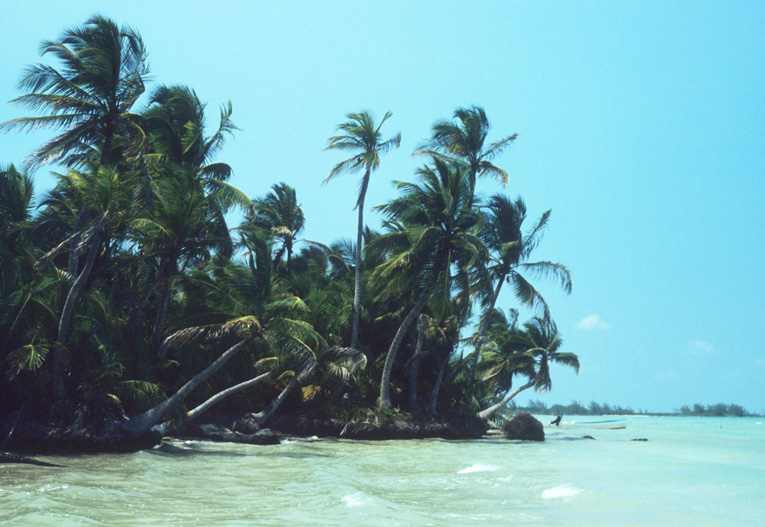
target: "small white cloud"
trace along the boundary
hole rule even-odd
[[[594,314],[583,318],[577,325],[577,327],[587,330],[603,330],[608,329],[612,326],[600,318],[599,314]]]
[[[689,340],[687,343],[688,350],[691,354],[696,355],[702,355],[704,356],[713,354],[717,351],[715,346],[710,342],[702,340]]]

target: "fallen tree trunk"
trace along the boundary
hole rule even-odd
[[[499,410],[506,406],[506,404],[521,392],[534,386],[536,380],[533,380],[528,383],[507,394],[500,402],[484,410],[477,413],[477,417],[484,419],[489,419],[495,415]]]

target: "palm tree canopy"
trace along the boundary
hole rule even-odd
[[[506,137],[486,146],[486,142],[489,131],[491,127],[485,111],[482,107],[473,106],[469,108],[458,108],[453,115],[456,122],[445,120],[439,120],[434,125],[431,139],[422,144],[415,154],[426,154],[439,157],[448,157],[462,160],[469,165],[473,178],[479,175],[493,177],[505,185],[508,181],[508,174],[503,170],[490,162],[516,139],[517,133]]]
[[[377,268],[372,275],[372,281],[384,280],[386,284],[383,295],[398,295],[412,289],[412,279],[416,280],[415,288],[434,287],[434,297],[448,299],[455,283],[452,279],[452,265],[459,271],[465,271],[486,257],[486,248],[478,235],[483,225],[483,218],[477,208],[469,174],[465,166],[456,162],[433,158],[433,166],[427,166],[419,170],[420,184],[397,182],[401,195],[387,204],[376,207],[387,219],[386,225],[389,232],[374,240],[369,249],[385,251],[392,256]]]
[[[153,93],[143,117],[146,121],[153,152],[146,158],[172,161],[178,165],[196,170],[203,176],[225,181],[231,177],[232,169],[227,163],[212,162],[228,137],[238,129],[231,119],[233,109],[230,101],[221,106],[218,129],[209,137],[205,136],[205,106],[199,99],[195,91],[186,86],[162,86],[157,88]]]
[[[59,41],[44,41],[41,46],[41,55],[53,55],[63,66],[58,69],[41,63],[28,67],[18,87],[29,92],[11,102],[34,111],[44,110],[48,115],[15,119],[1,125],[6,129],[32,130],[43,127],[64,128],[64,132],[42,146],[30,156],[30,164],[39,165],[63,159],[74,165],[92,153],[92,147],[96,146],[102,149],[102,164],[111,163],[111,139],[118,134],[130,139],[132,147],[140,146],[143,140],[143,133],[129,110],[144,91],[144,81],[148,73],[144,44],[138,33],[128,27],[119,28],[113,20],[100,16],[93,16],[81,27],[75,27],[66,31]]]
[[[369,181],[369,174],[378,168],[380,163],[380,154],[386,153],[394,147],[399,147],[401,138],[400,133],[385,141],[381,141],[382,137],[380,130],[384,122],[393,115],[388,111],[376,127],[373,118],[367,110],[357,113],[351,113],[347,115],[348,122],[339,125],[337,129],[341,134],[329,138],[325,150],[340,150],[357,151],[355,155],[335,165],[328,176],[322,183],[325,184],[338,175],[345,173],[355,173],[363,170],[367,172],[361,182],[357,207],[363,201]]]
[[[482,278],[483,284],[479,292],[485,308],[491,301],[491,284],[499,280],[506,280],[513,285],[516,298],[526,305],[539,310],[545,318],[549,316],[549,309],[545,300],[524,274],[542,278],[555,278],[566,294],[571,294],[572,284],[570,272],[564,265],[548,261],[530,262],[529,258],[539,244],[548,225],[551,211],[546,211],[541,217],[528,231],[524,233],[523,226],[527,216],[527,208],[525,202],[520,198],[513,200],[502,194],[497,194],[490,198],[485,208],[485,221],[481,236],[490,252],[492,261]]]

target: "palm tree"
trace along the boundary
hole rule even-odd
[[[477,176],[492,176],[506,186],[509,179],[507,173],[490,162],[516,139],[517,134],[505,137],[485,147],[487,135],[491,127],[484,109],[476,105],[469,108],[458,108],[453,115],[457,122],[439,120],[434,125],[431,139],[423,144],[414,155],[425,154],[432,156],[459,159],[468,165],[472,182],[474,186]]]
[[[393,231],[374,240],[375,249],[383,248],[393,255],[372,274],[372,281],[385,284],[383,295],[389,296],[415,293],[416,301],[403,320],[388,350],[380,386],[380,407],[391,408],[390,391],[390,378],[395,357],[408,329],[432,297],[435,301],[431,307],[437,319],[444,314],[451,302],[451,293],[455,284],[452,280],[452,266],[463,272],[473,267],[482,258],[485,248],[478,234],[482,226],[482,217],[477,209],[469,172],[463,164],[434,158],[432,167],[426,167],[418,171],[422,184],[399,182],[398,187],[403,195],[377,208],[389,219],[389,226],[395,226]]]
[[[281,248],[274,257],[274,265],[278,264],[286,252],[287,259],[287,275],[291,277],[292,269],[292,257],[296,236],[305,228],[305,217],[301,208],[297,201],[295,189],[283,182],[273,185],[272,192],[268,193],[265,197],[253,200],[253,207],[247,221],[254,225],[271,231],[275,237],[281,240]]]
[[[144,258],[160,260],[156,283],[161,292],[160,301],[150,342],[150,350],[157,351],[168,310],[173,278],[179,271],[179,263],[186,265],[197,265],[209,259],[213,250],[228,247],[231,243],[228,234],[221,240],[217,234],[215,209],[211,209],[209,202],[199,182],[190,177],[170,177],[157,181],[154,186],[155,205],[151,213],[132,222],[136,232],[134,238],[139,242]]]
[[[144,157],[152,164],[171,163],[193,171],[202,180],[228,181],[233,173],[232,168],[227,164],[213,160],[223,146],[227,137],[231,135],[238,129],[231,120],[232,106],[230,101],[220,107],[220,118],[217,130],[210,136],[205,135],[205,106],[199,99],[195,91],[185,86],[162,86],[157,88],[152,94],[148,107],[143,113],[152,151]]]
[[[78,219],[84,219],[83,228],[76,231],[69,239],[76,237],[81,239],[78,250],[83,249],[87,252],[85,264],[71,283],[59,320],[57,340],[54,350],[54,370],[53,385],[54,397],[58,400],[68,399],[64,382],[65,368],[64,350],[66,349],[77,302],[85,288],[97,258],[103,247],[104,242],[117,225],[124,225],[133,213],[130,196],[126,189],[130,181],[119,177],[117,172],[113,167],[91,165],[91,171],[69,170],[67,176],[60,176],[59,187],[69,188],[67,194],[80,204]],[[51,250],[46,258],[52,257],[70,239]]]
[[[562,288],[567,294],[571,293],[572,285],[570,273],[566,267],[561,264],[547,261],[529,262],[532,253],[539,243],[548,224],[551,211],[546,211],[528,233],[524,234],[522,229],[527,213],[526,205],[520,197],[513,201],[503,195],[498,194],[491,198],[486,207],[486,221],[482,233],[482,237],[491,254],[491,262],[483,277],[483,301],[486,313],[492,313],[502,288],[506,281],[514,286],[515,297],[524,305],[539,310],[545,319],[549,318],[549,308],[543,297],[523,274],[529,273],[538,276],[556,278]],[[479,358],[490,320],[490,316],[484,316],[478,335],[475,341],[475,349],[469,363],[467,406],[472,407],[476,366]]]
[[[572,368],[578,373],[580,365],[577,355],[570,353],[563,353],[559,351],[563,342],[558,333],[557,327],[553,321],[535,317],[524,325],[524,331],[513,334],[505,341],[505,345],[498,350],[501,359],[497,362],[487,376],[506,380],[506,384],[499,387],[507,390],[506,395],[497,403],[478,413],[477,416],[483,419],[489,419],[517,395],[523,391],[533,387],[536,391],[545,392],[550,390],[552,386],[550,371],[550,364],[561,364]],[[511,376],[516,372],[526,376],[530,381],[511,392]]]
[[[162,292],[150,342],[150,350],[157,351],[160,342],[169,304],[173,277],[178,273],[178,261],[197,265],[213,251],[230,256],[234,249],[224,215],[234,204],[246,209],[252,204],[242,192],[226,182],[233,172],[229,164],[213,161],[226,139],[237,129],[231,120],[232,107],[230,102],[221,107],[220,121],[217,130],[209,137],[205,135],[205,105],[201,103],[194,91],[184,86],[160,86],[152,95],[149,106],[143,114],[145,121],[151,150],[142,156],[154,174],[153,194],[159,201],[154,209],[134,224],[145,255],[159,258],[160,264],[157,281]],[[134,313],[133,321],[140,319],[140,312],[152,291],[148,291]]]
[[[42,55],[51,54],[63,64],[59,69],[43,64],[29,66],[18,87],[29,92],[11,102],[29,109],[48,111],[47,115],[14,119],[0,126],[7,129],[33,130],[42,127],[64,128],[64,132],[40,147],[30,158],[31,165],[39,165],[64,159],[69,165],[76,165],[93,154],[93,149],[100,150],[100,165],[108,165],[114,162],[113,151],[117,134],[129,142],[134,150],[141,144],[143,136],[135,115],[129,111],[144,90],[144,82],[148,72],[144,45],[139,34],[129,27],[120,28],[113,20],[98,15],[89,19],[84,26],[67,29],[59,41],[44,41],[41,46]]]
[[[380,154],[384,154],[394,147],[400,147],[401,133],[383,142],[379,131],[383,123],[393,115],[388,111],[376,127],[374,120],[368,112],[364,111],[359,113],[352,113],[347,115],[348,121],[338,126],[337,130],[343,134],[328,138],[327,150],[332,149],[355,151],[356,154],[334,166],[329,175],[322,183],[325,184],[336,176],[347,172],[353,173],[365,171],[360,184],[359,196],[356,205],[358,209],[358,221],[355,263],[355,279],[351,347],[357,348],[361,297],[361,258],[364,224],[363,220],[364,204],[371,173],[379,167],[380,161]]]

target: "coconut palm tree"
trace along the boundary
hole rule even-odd
[[[157,287],[162,291],[150,343],[150,349],[154,352],[158,349],[169,304],[173,278],[180,271],[179,264],[188,265],[197,265],[209,259],[213,250],[230,247],[231,242],[227,233],[222,239],[218,236],[216,208],[211,208],[208,199],[199,181],[188,177],[168,177],[154,183],[155,204],[151,212],[133,222],[135,233],[132,238],[140,244],[142,254],[148,259],[156,259],[160,262],[156,282]]]
[[[479,412],[477,416],[483,419],[489,419],[517,395],[523,391],[533,387],[536,391],[545,392],[550,390],[552,386],[550,371],[550,364],[561,364],[572,368],[578,373],[580,365],[578,358],[574,353],[565,353],[559,351],[563,342],[558,333],[557,327],[553,321],[535,317],[524,325],[524,331],[513,333],[497,351],[500,357],[488,374],[488,378],[495,377],[507,383],[499,387],[507,390],[506,395],[497,403]],[[528,377],[528,382],[512,391],[510,383],[514,372]]]
[[[103,247],[103,242],[121,225],[125,225],[134,214],[134,204],[131,199],[132,194],[125,189],[130,186],[130,181],[120,177],[114,168],[102,165],[91,164],[90,171],[78,171],[70,169],[66,176],[59,176],[59,186],[67,189],[62,195],[69,195],[81,208],[77,214],[78,224],[82,223],[83,227],[47,254],[46,259],[54,256],[58,250],[76,235],[80,240],[78,251],[84,250],[87,255],[83,266],[71,283],[60,315],[56,343],[53,356],[54,362],[53,390],[55,398],[60,401],[68,398],[64,381],[65,371],[65,353],[73,319],[76,313],[75,307],[88,282],[96,260]]]
[[[247,220],[251,224],[271,231],[275,237],[281,241],[281,247],[274,257],[274,266],[278,264],[286,252],[286,267],[287,275],[291,277],[292,269],[292,257],[297,235],[305,228],[305,216],[297,201],[295,189],[282,182],[272,186],[272,191],[264,197],[253,200],[253,206]]]
[[[163,86],[157,88],[152,94],[148,107],[143,113],[151,147],[151,151],[145,157],[148,163],[154,165],[168,162],[193,171],[202,180],[228,181],[233,173],[232,169],[227,163],[213,161],[228,137],[238,129],[231,119],[232,113],[232,105],[230,101],[220,106],[220,117],[217,130],[211,136],[206,136],[205,115],[205,106],[199,99],[195,91],[185,86]]]
[[[11,102],[31,110],[44,110],[46,115],[14,119],[1,126],[6,129],[33,130],[42,127],[65,129],[62,133],[42,146],[30,156],[30,164],[37,165],[63,160],[68,164],[75,165],[92,156],[94,149],[100,152],[100,165],[109,165],[115,161],[113,154],[117,135],[134,152],[141,145],[143,138],[136,115],[130,113],[131,108],[144,90],[144,82],[148,72],[144,44],[139,34],[129,27],[120,27],[112,20],[98,15],[89,19],[84,26],[67,29],[58,41],[44,41],[41,46],[42,55],[51,54],[62,64],[57,68],[44,64],[35,64],[28,68],[19,84],[20,88],[29,92]]]
[[[222,106],[218,128],[212,135],[206,136],[204,106],[193,90],[184,86],[161,86],[153,92],[148,108],[143,113],[150,149],[142,156],[146,163],[146,170],[153,173],[152,197],[156,196],[158,202],[148,214],[134,223],[143,253],[148,257],[158,259],[157,286],[161,293],[150,342],[150,350],[157,351],[161,339],[170,299],[173,278],[178,272],[178,261],[198,265],[203,258],[209,258],[212,251],[230,256],[234,249],[224,215],[234,204],[246,209],[251,206],[251,202],[241,191],[227,183],[233,171],[227,163],[213,161],[226,139],[237,129],[231,120],[232,108],[230,102]],[[151,288],[146,293],[134,312],[132,320],[139,320],[141,311],[151,295]]]
[[[428,302],[432,300],[431,309],[438,319],[445,313],[451,301],[454,284],[452,280],[452,267],[466,272],[484,257],[485,247],[479,236],[483,220],[477,208],[469,172],[464,164],[433,158],[433,167],[427,166],[418,172],[422,184],[399,182],[398,187],[402,194],[387,204],[377,207],[389,221],[389,227],[395,227],[393,231],[379,237],[373,242],[376,250],[382,249],[393,255],[373,272],[372,280],[377,283],[384,283],[383,296],[414,294],[414,304],[403,319],[387,353],[380,386],[380,407],[391,408],[390,391],[390,380],[393,363],[406,332]]]
[[[486,140],[491,127],[485,111],[482,107],[473,106],[469,108],[458,108],[454,113],[455,122],[444,120],[439,120],[434,124],[431,139],[422,144],[414,155],[426,154],[432,156],[458,159],[468,164],[473,186],[478,176],[490,176],[507,186],[508,176],[504,170],[494,165],[491,161],[513,142],[518,134],[513,134],[486,146]]]
[[[549,308],[543,297],[525,276],[548,277],[555,278],[561,287],[567,294],[571,294],[572,284],[569,270],[563,264],[546,261],[530,262],[530,257],[540,242],[549,222],[551,211],[546,211],[527,233],[523,233],[523,224],[527,216],[527,208],[521,197],[513,201],[501,194],[493,195],[486,206],[486,220],[481,235],[490,253],[491,262],[483,275],[482,294],[485,313],[492,313],[502,288],[506,282],[513,285],[515,297],[523,304],[541,312],[542,318],[549,319]],[[470,358],[468,380],[469,387],[467,404],[470,408],[473,403],[473,389],[476,367],[491,317],[485,316],[482,321],[478,335],[475,341],[475,349]]]
[[[358,344],[358,330],[360,313],[361,293],[361,259],[364,225],[363,218],[365,198],[369,183],[371,172],[379,167],[381,154],[387,153],[391,149],[400,147],[401,133],[383,142],[380,130],[385,121],[393,115],[388,111],[377,126],[373,118],[367,111],[347,114],[348,121],[339,125],[337,129],[341,134],[329,138],[326,150],[347,150],[356,152],[353,156],[335,165],[328,176],[323,182],[324,185],[334,177],[347,172],[352,173],[364,171],[360,184],[359,196],[356,205],[358,209],[358,220],[355,261],[355,279],[351,347],[356,348]]]

